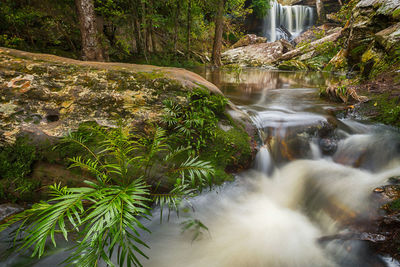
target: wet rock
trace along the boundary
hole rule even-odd
[[[293,41],[296,46],[300,44],[301,43],[310,43],[317,40],[319,36],[324,35],[328,35],[332,33],[337,30],[337,25],[333,24],[324,24],[322,25],[317,27],[313,27],[304,32],[293,40]]]
[[[400,184],[400,176],[393,176],[395,177],[390,177],[388,180],[389,183],[392,184],[396,184],[394,185]]]
[[[325,139],[319,139],[319,146],[321,150],[324,155],[332,155],[336,152],[338,145],[338,141],[334,139],[323,138]]]
[[[16,213],[23,211],[23,209],[21,206],[14,204],[0,204],[0,222],[7,218],[8,217]]]
[[[391,224],[399,224],[400,222],[400,214],[394,214],[390,215],[387,215],[383,217],[382,222],[384,224],[390,225]]]
[[[278,41],[283,45],[283,53],[286,53],[294,49],[294,47],[289,41],[285,39],[282,39]]]
[[[382,170],[390,163],[400,158],[400,154],[394,144],[397,144],[398,140],[398,136],[388,133],[377,133],[373,134],[366,134],[354,135],[340,141],[339,143],[337,152],[333,155],[333,160],[338,163],[364,169],[375,171]],[[375,156],[379,154],[379,157]]]
[[[384,186],[378,187],[373,190],[374,193],[379,193],[382,200],[387,202],[388,201],[394,200],[399,198],[400,196],[400,186],[398,185],[386,185]]]
[[[271,156],[274,162],[279,165],[286,163],[286,162],[298,159],[310,158],[311,155],[310,140],[309,136],[305,134],[293,134],[293,133],[283,137],[275,136],[277,137],[271,137],[265,141],[270,149]]]
[[[360,0],[352,11],[352,17],[344,35],[347,36],[347,49],[349,52],[347,55],[347,59],[350,66],[354,70],[359,70],[359,66],[363,72],[377,66],[378,61],[384,60],[381,54],[397,40],[399,35],[398,30],[399,26],[397,24],[393,25],[393,19],[397,19],[395,14],[399,14],[400,6],[399,1],[391,0]],[[380,43],[379,47],[374,44],[374,40]],[[364,57],[363,64],[359,64]],[[368,54],[364,54],[369,50]]]
[[[232,44],[232,48],[236,48],[250,45],[255,44],[268,42],[266,37],[260,37],[254,34],[247,34],[238,41],[233,45]]]
[[[391,53],[396,52],[394,51],[400,47],[400,22],[398,23],[393,25],[375,34],[377,42],[385,48],[386,52]]]
[[[250,45],[236,48],[225,51],[222,55],[222,59],[225,64],[237,64],[247,66],[271,66],[275,62],[280,59],[284,50],[284,46],[281,42],[277,41],[276,42],[264,43]]]
[[[399,2],[395,0],[361,0],[356,6],[356,8],[373,8],[377,10],[377,14],[389,16],[392,16],[395,11],[399,9],[400,9],[400,2]]]
[[[314,50],[321,45],[328,42],[334,42],[339,39],[342,35],[342,28],[337,28],[329,34],[317,40],[298,46],[294,49],[286,53],[285,53],[281,56],[281,60],[287,60],[292,59]]]
[[[387,240],[386,236],[379,234],[374,233],[370,233],[364,232],[365,233],[361,233],[359,239],[365,241],[373,242],[374,243],[379,242],[383,242]]]

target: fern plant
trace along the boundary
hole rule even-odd
[[[180,136],[185,136],[186,145],[191,147],[198,152],[201,149],[205,147],[207,142],[214,140],[216,133],[218,118],[224,112],[227,101],[223,96],[217,95],[213,95],[208,91],[200,89],[196,89],[189,93],[187,99],[187,103],[182,105],[168,99],[163,102],[164,106],[164,121],[168,129],[176,132]]]
[[[148,232],[139,219],[149,219],[152,203],[160,204],[161,208],[167,206],[169,210],[177,210],[182,199],[193,196],[209,183],[210,177],[214,172],[210,163],[191,157],[179,161],[178,156],[188,148],[171,149],[165,130],[157,127],[152,133],[142,136],[132,134],[128,128],[121,126],[115,129],[107,129],[97,126],[86,126],[84,132],[70,133],[63,141],[61,145],[74,143],[86,150],[86,154],[70,158],[70,168],[78,167],[91,173],[95,180],[85,181],[86,187],[71,188],[54,185],[49,188],[51,199],[33,205],[30,209],[14,216],[5,223],[0,225],[0,231],[16,223],[20,223],[15,235],[15,241],[20,240],[17,245],[20,251],[33,246],[33,256],[41,257],[44,253],[46,244],[49,240],[56,247],[56,234],[61,234],[66,240],[73,239],[77,242],[71,255],[65,262],[71,265],[86,266],[98,266],[100,262],[114,267],[113,257],[115,253],[118,265],[141,266],[138,255],[146,256],[143,250],[148,246],[140,239],[139,228]],[[152,167],[164,165],[162,176],[176,179],[173,189],[167,193],[160,192],[149,184],[152,174]],[[92,146],[90,140],[96,140],[96,146]]]

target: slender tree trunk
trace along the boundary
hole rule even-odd
[[[138,54],[142,54],[142,45],[141,30],[140,23],[136,12],[134,13],[133,14],[133,23],[134,33],[134,37],[136,41],[136,51]]]
[[[148,61],[147,57],[148,47],[148,34],[147,29],[146,10],[146,6],[144,1],[141,1],[142,13],[142,34],[143,46],[143,50],[146,61],[147,63]]]
[[[174,21],[174,48],[175,52],[177,50],[178,36],[179,24],[178,26],[179,21],[180,11],[180,0],[177,0],[176,3],[176,7]]]
[[[187,58],[191,57],[190,56],[191,38],[191,4],[192,4],[191,0],[188,0],[187,20],[187,48],[186,50],[187,54]]]
[[[153,0],[149,0],[149,7],[150,17],[151,17],[149,25],[150,31],[151,42],[152,52],[157,52],[156,43],[156,39],[154,27],[153,23],[153,19],[152,19],[154,15],[154,2]]]
[[[212,62],[214,66],[221,66],[222,64],[221,60],[222,40],[224,21],[224,12],[225,0],[218,0],[218,8],[216,16],[215,25],[215,33],[213,47],[212,58]]]
[[[96,21],[96,17],[94,9],[94,4],[93,0],[74,0],[77,8],[80,26],[81,37],[82,41],[82,59],[90,61],[104,61],[102,50],[99,42]]]
[[[316,0],[316,6],[318,18],[318,23],[322,24],[323,23],[326,21],[326,16],[323,3],[322,0]]]
[[[137,8],[139,6],[137,0],[131,0],[130,3],[130,8],[132,15],[132,23],[134,31],[135,32],[133,32],[136,45],[136,51],[138,54],[142,54],[142,42],[141,29],[140,20]]]

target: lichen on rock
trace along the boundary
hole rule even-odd
[[[119,120],[123,120],[126,124],[139,125],[144,122],[148,123],[155,122],[160,119],[162,107],[162,101],[167,98],[178,97],[192,88],[202,86],[215,93],[220,94],[219,89],[199,76],[186,70],[171,68],[165,68],[128,64],[83,62],[49,55],[28,53],[10,49],[0,49],[0,88],[2,92],[0,100],[0,143],[12,143],[20,132],[26,132],[38,137],[61,137],[69,131],[76,130],[83,121],[94,121],[101,125],[112,126]]]

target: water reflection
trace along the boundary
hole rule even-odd
[[[333,76],[328,73],[318,72],[288,72],[250,68],[243,69],[239,72],[235,70],[203,68],[194,69],[194,71],[201,75],[221,89],[224,94],[237,104],[244,105],[253,104],[264,98],[268,92],[273,89],[296,88],[318,88],[332,82],[339,80],[339,76]]]

